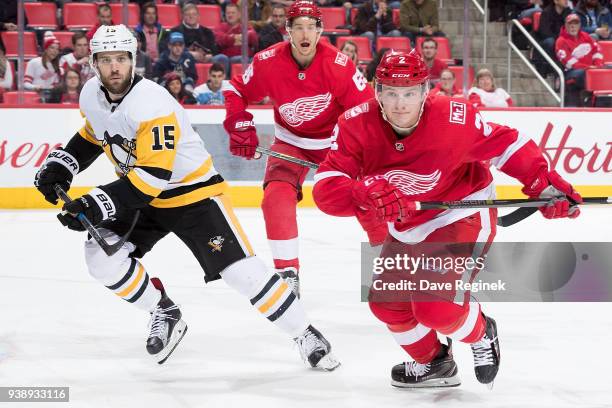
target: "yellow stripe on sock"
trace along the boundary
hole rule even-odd
[[[139,268],[138,273],[136,277],[130,285],[122,291],[116,294],[119,295],[117,296],[123,297],[127,296],[130,292],[134,290],[138,284],[142,282],[142,278],[144,274],[144,270],[143,266],[139,262]]]
[[[261,305],[258,309],[261,313],[265,313],[272,305],[274,305],[282,295],[287,288],[288,286],[286,282],[283,282],[279,287],[269,299],[268,301]]]

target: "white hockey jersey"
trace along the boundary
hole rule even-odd
[[[84,86],[80,95],[80,110],[86,121],[78,133],[89,142],[99,145],[113,164],[118,175],[127,177],[131,184],[143,193],[154,198],[148,205],[160,208],[167,208],[184,206],[221,193],[228,187],[214,168],[212,158],[205,148],[202,139],[192,128],[186,112],[164,88],[151,81],[137,76],[131,89],[119,102],[111,102],[97,77],[90,79]]]

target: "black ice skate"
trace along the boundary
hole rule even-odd
[[[340,363],[331,353],[331,345],[323,336],[320,332],[310,325],[300,336],[294,339],[298,346],[303,360],[309,364],[312,368],[320,368],[327,371],[332,371],[338,367]]]
[[[297,270],[293,267],[289,267],[284,269],[277,272],[281,277],[281,278],[285,280],[291,289],[298,299],[300,298],[300,290],[299,275]]]
[[[495,320],[483,314],[486,324],[486,329],[484,337],[478,342],[471,344],[474,360],[474,365],[476,377],[480,383],[487,384],[489,388],[493,388],[493,382],[498,372],[500,361],[500,350]]]
[[[161,291],[162,295],[161,299],[154,310],[151,314],[150,327],[150,331],[146,346],[147,350],[154,358],[158,364],[163,364],[174,350],[182,339],[187,331],[187,325],[181,318],[182,314],[178,306],[167,296],[162,284],[157,278],[151,278],[152,282],[157,289]]]
[[[449,346],[442,344],[442,348],[434,360],[426,364],[421,364],[415,361],[400,363],[392,368],[391,377],[391,385],[396,387],[405,388],[424,388],[455,387],[461,384],[456,363],[453,358],[450,338],[449,340]]]

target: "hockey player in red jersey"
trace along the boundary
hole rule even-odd
[[[252,63],[241,77],[234,77],[224,92],[227,114],[224,126],[230,137],[230,149],[232,154],[250,159],[255,156],[258,140],[251,113],[246,111],[247,103],[258,102],[268,95],[274,108],[275,130],[275,140],[270,149],[319,164],[326,155],[330,146],[333,129],[340,113],[373,97],[373,92],[365,79],[349,58],[330,45],[319,41],[322,31],[321,12],[313,2],[297,0],[289,9],[287,15],[287,31],[291,41],[276,44],[254,56]],[[264,194],[262,208],[275,267],[282,276],[294,285],[294,289],[299,296],[298,232],[295,207],[302,197],[301,186],[308,171],[305,167],[270,157],[267,164],[264,180]],[[380,243],[386,234],[386,227],[382,224],[363,221],[362,225],[370,237],[371,243]]]
[[[414,50],[409,53],[391,52],[384,56],[376,72],[376,98],[346,112],[339,119],[331,150],[315,176],[314,199],[321,211],[336,216],[351,216],[367,212],[388,223],[389,234],[383,246],[381,257],[392,257],[399,252],[417,254],[416,249],[428,243],[463,242],[463,256],[482,256],[494,238],[497,214],[495,209],[418,210],[416,201],[439,200],[480,200],[494,198],[494,184],[486,160],[505,173],[518,179],[525,186],[522,191],[529,197],[555,197],[541,210],[546,218],[575,217],[579,215],[580,195],[548,165],[535,143],[514,129],[484,121],[479,112],[464,99],[440,96],[429,98],[427,67]],[[392,370],[392,384],[401,387],[441,387],[460,385],[450,347],[438,341],[438,334],[470,344],[474,355],[476,377],[482,383],[491,384],[498,371],[500,356],[495,320],[484,315],[479,304],[471,299],[469,292],[425,293],[396,301],[374,301],[371,290],[369,304],[374,315],[387,325],[396,341],[415,360],[397,365]],[[422,271],[435,275],[437,271]]]

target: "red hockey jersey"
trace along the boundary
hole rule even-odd
[[[411,135],[401,139],[383,118],[377,101],[373,99],[344,113],[340,118],[334,134],[335,140],[327,157],[316,173],[313,195],[318,207],[326,213],[338,216],[350,216],[355,214],[352,192],[354,180],[367,176],[381,175],[402,192],[417,201],[442,200],[477,200],[493,198],[495,191],[487,160],[501,170],[525,183],[529,183],[540,168],[547,168],[547,163],[535,143],[512,128],[485,122],[479,112],[463,98],[451,98],[439,94],[426,100],[420,122]],[[415,216],[401,222],[389,223],[389,233],[402,242],[419,242],[436,229],[478,212],[478,208],[455,210],[419,210]]]
[[[603,65],[603,56],[600,50],[598,43],[591,38],[589,34],[583,31],[579,32],[577,37],[572,37],[563,26],[555,44],[555,49],[557,58],[563,65],[567,69],[583,69],[592,66],[599,66]]]
[[[267,95],[273,104],[275,123],[275,135],[277,139],[304,149],[317,150],[329,148],[333,129],[340,114],[350,108],[364,102],[373,96],[373,90],[349,58],[329,44],[318,42],[316,54],[311,64],[302,71],[291,54],[291,46],[287,41],[274,45],[254,56],[253,61],[241,77],[235,76],[224,89],[227,116],[246,109],[247,104],[261,101]]]

